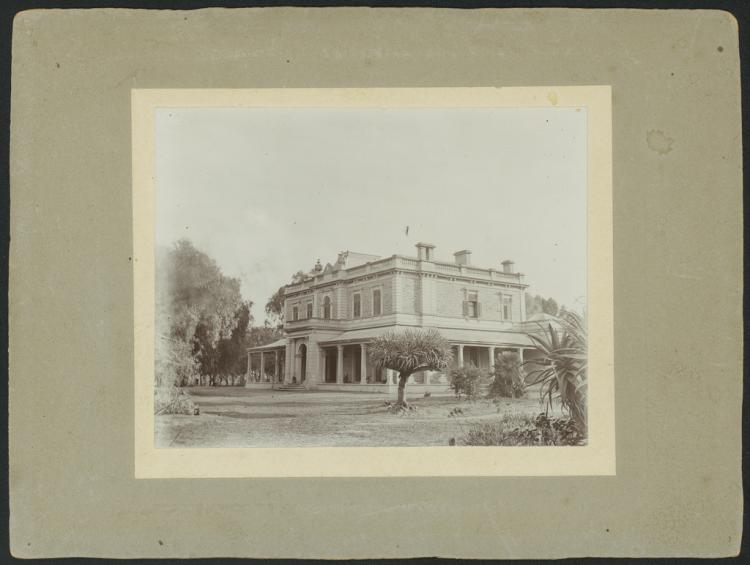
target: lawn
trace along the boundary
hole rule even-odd
[[[417,410],[404,414],[389,413],[385,403],[391,397],[378,393],[252,390],[241,387],[193,387],[188,390],[200,409],[200,415],[156,415],[156,447],[283,447],[356,446],[425,446],[448,445],[451,438],[461,438],[471,423],[491,422],[506,413],[536,414],[541,412],[538,391],[531,389],[523,399],[502,399],[496,403],[483,399],[474,401],[458,400],[451,396],[409,397],[407,388],[407,399]],[[461,409],[460,413],[451,415],[455,408]]]

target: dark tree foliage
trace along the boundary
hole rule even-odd
[[[279,328],[269,324],[262,326],[254,326],[250,328],[245,337],[245,347],[255,347],[265,345],[273,342],[283,337],[283,331]]]
[[[526,313],[527,317],[536,314],[546,314],[556,316],[560,313],[560,308],[557,302],[552,298],[545,298],[539,295],[535,295],[525,294],[526,308]]]
[[[244,373],[246,369],[246,347],[245,343],[250,323],[253,319],[250,310],[253,302],[247,301],[242,303],[240,307],[235,314],[236,324],[230,338],[220,340],[217,347],[218,353],[218,358],[215,372],[224,383],[230,385],[236,384],[234,381],[234,376]]]

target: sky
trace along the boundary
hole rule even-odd
[[[156,119],[156,245],[168,247],[184,236],[214,259],[226,275],[239,278],[244,299],[252,299],[255,321],[265,320],[264,306],[269,297],[298,270],[309,271],[317,260],[334,263],[339,252],[345,250],[382,255],[416,255],[415,244],[421,240],[435,245],[436,260],[453,261],[453,252],[470,248],[472,265],[501,269],[501,261],[510,258],[524,275],[531,293],[555,298],[561,304],[580,310],[586,302],[586,112],[575,108],[440,108],[418,109],[376,108],[159,108]]]

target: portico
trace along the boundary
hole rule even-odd
[[[275,383],[280,383],[284,382],[286,353],[286,340],[280,340],[264,346],[248,349],[247,354],[247,366],[245,378],[246,386],[249,387],[270,388]]]

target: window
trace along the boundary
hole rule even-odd
[[[313,306],[312,302],[308,302],[306,311],[308,319],[313,317]]]
[[[512,314],[512,298],[504,295],[503,300],[503,320],[511,320]]]
[[[299,318],[298,306],[294,306],[293,309],[293,315],[292,317],[293,321],[297,321]]]
[[[381,290],[377,289],[373,291],[373,316],[377,316],[381,315],[382,311],[381,304]]]
[[[467,291],[466,298],[464,302],[464,316],[471,318],[478,318],[480,314],[480,306],[478,300],[478,291]]]
[[[353,295],[353,317],[361,317],[361,294],[357,293]]]
[[[323,308],[323,315],[324,319],[331,319],[331,298],[326,296],[324,299]]]

